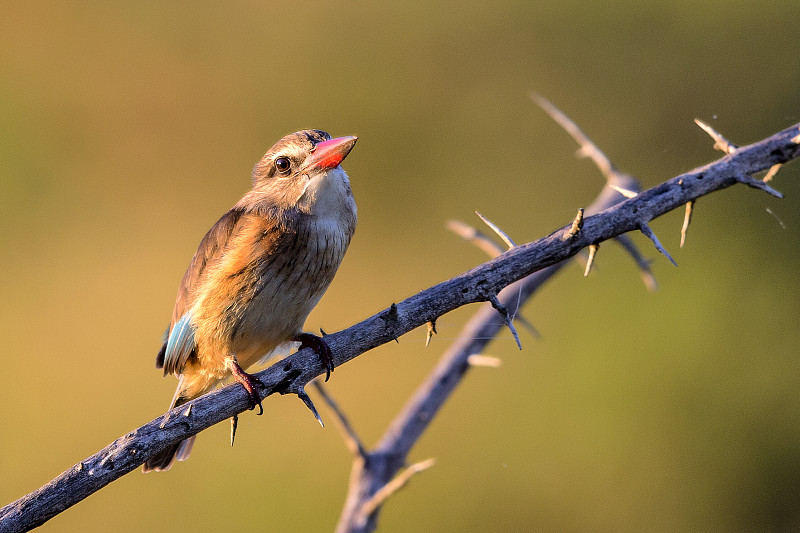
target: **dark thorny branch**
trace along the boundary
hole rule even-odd
[[[354,456],[347,499],[337,529],[337,533],[368,532],[376,529],[380,507],[390,494],[404,486],[412,475],[423,470],[419,465],[432,466],[432,459],[406,466],[407,457],[411,449],[471,367],[499,365],[498,359],[478,355],[504,326],[508,327],[519,345],[519,340],[506,308],[518,309],[551,277],[563,266],[563,262],[540,270],[508,286],[480,309],[464,327],[455,341],[443,355],[436,367],[397,416],[373,450],[365,449],[342,412],[320,385],[315,382],[342,426],[346,428],[345,440],[359,442],[358,448],[350,447]],[[535,101],[579,143],[578,156],[591,158],[606,179],[606,183],[593,203],[586,210],[581,209],[562,237],[565,242],[576,237],[582,229],[584,218],[602,211],[639,194],[640,184],[634,177],[620,172],[597,146],[567,117],[548,101],[537,95],[532,95]],[[504,248],[475,228],[459,221],[450,221],[447,226],[455,233],[483,250],[492,258],[503,254]],[[651,291],[657,287],[649,268],[650,262],[643,257],[628,235],[619,235],[615,238],[631,256],[639,267],[646,287]],[[477,212],[483,222],[500,237],[509,249],[516,247],[513,240],[497,226]],[[675,265],[674,261],[645,222],[638,228],[653,241],[654,246]],[[599,242],[590,243],[584,275],[588,275],[599,248]],[[426,344],[430,342],[436,323],[430,322]],[[530,324],[518,313],[512,319],[524,324]],[[681,231],[683,245],[688,224],[686,220]],[[704,127],[719,146],[721,141],[708,130]]]
[[[673,178],[641,193],[635,179],[616,170],[610,162],[567,117],[539,96],[533,98],[580,143],[579,155],[590,157],[606,176],[606,183],[594,203],[569,224],[533,242],[515,246],[509,238],[506,242],[511,248],[477,267],[418,293],[346,329],[325,336],[337,366],[427,323],[430,337],[435,331],[436,318],[469,303],[487,302],[470,321],[460,338],[445,354],[427,382],[422,385],[373,451],[365,452],[362,445],[355,445],[356,466],[361,463],[360,471],[354,471],[339,531],[372,531],[383,501],[415,472],[431,466],[431,462],[418,463],[396,476],[405,466],[407,454],[437,410],[459,382],[463,373],[480,359],[471,359],[500,328],[514,325],[507,310],[515,308],[562,266],[562,262],[585,249],[616,237],[627,250],[634,250],[624,232],[643,231],[663,254],[669,256],[647,224],[654,218],[720,189],[741,183],[780,197],[768,184],[776,167],[800,156],[800,125],[796,125],[749,146],[736,147],[715,137],[716,145],[725,147],[726,155],[719,160]],[[40,525],[115,480],[133,470],[160,451],[207,428],[249,409],[251,399],[236,383],[207,394],[125,434],[101,450],[68,469],[47,484],[0,509],[0,533],[26,531]],[[296,394],[315,412],[304,386],[326,371],[312,349],[303,349],[255,375],[265,384],[259,391],[261,399],[273,394]],[[632,252],[646,280],[651,278],[647,263],[636,251]],[[755,172],[772,169],[765,179],[754,179]],[[500,311],[503,321],[496,320]]]

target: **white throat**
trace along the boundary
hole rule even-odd
[[[331,221],[342,221],[355,215],[355,203],[351,191],[348,176],[340,166],[326,172],[317,174],[310,178],[307,183],[305,189],[298,202],[300,208],[319,219],[331,219]]]

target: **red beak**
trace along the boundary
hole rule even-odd
[[[313,151],[306,159],[303,166],[302,171],[307,171],[312,169],[319,170],[326,170],[335,168],[339,165],[353,148],[357,140],[357,136],[346,136],[329,140],[316,144]]]

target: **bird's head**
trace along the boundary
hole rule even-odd
[[[318,130],[304,130],[286,136],[276,143],[255,166],[252,174],[253,192],[263,197],[275,206],[286,208],[295,207],[306,212],[318,212],[337,208],[344,201],[353,201],[348,176],[339,165],[356,143],[357,137],[349,136],[332,139],[328,133]]]

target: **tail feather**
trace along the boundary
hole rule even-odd
[[[186,439],[181,441],[152,457],[143,464],[143,472],[146,473],[153,471],[166,471],[171,468],[175,460],[182,461],[188,459],[195,441],[196,434]],[[180,395],[181,388],[180,383],[170,408],[177,407],[193,399],[185,397]]]
[[[188,459],[196,436],[193,436],[174,445],[151,458],[143,464],[143,472],[146,473],[153,471],[159,472],[169,470],[172,466],[175,460],[182,461]]]

